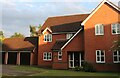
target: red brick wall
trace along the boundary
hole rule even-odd
[[[41,66],[46,66],[51,67],[52,65],[52,61],[44,61],[43,58],[43,53],[46,52],[52,52],[51,49],[52,47],[55,43],[56,39],[65,39],[66,38],[65,34],[60,34],[52,35],[52,42],[44,42],[44,35],[45,34],[51,33],[48,31],[47,30],[44,34],[40,36],[39,35],[39,40],[38,53],[38,65]]]
[[[83,31],[80,31],[80,32],[67,46],[62,50],[65,51],[83,51],[84,49],[84,38]]]
[[[84,50],[84,46],[83,48],[84,44],[83,46],[84,41],[82,40],[84,40],[83,37],[84,39],[83,35],[83,31],[81,32],[68,44],[62,51],[62,60],[58,60],[58,52],[54,52],[53,57],[54,57],[53,62],[53,68],[56,69],[68,69],[68,53],[69,51],[74,52],[79,52]]]
[[[63,56],[62,54],[62,60],[58,60],[58,52],[54,52],[53,55],[53,59],[54,57],[53,62],[52,68],[55,69],[68,69],[68,63],[67,56],[67,52],[64,52]]]
[[[111,45],[112,47],[113,40],[114,42],[115,38],[116,40],[118,35],[112,35],[111,30],[111,24],[114,23],[118,22],[118,12],[109,6],[110,5],[105,4],[100,8],[99,9],[85,24],[84,27],[84,32],[85,48],[85,60],[91,63],[93,63],[98,71],[104,71],[116,69],[118,68],[117,65],[113,64],[113,54],[110,50],[109,52]],[[105,59],[106,63],[104,64],[96,64],[96,55],[95,50],[97,50],[98,49],[105,50]],[[104,35],[102,36],[96,36],[95,33],[95,25],[98,24],[104,24]],[[114,66],[109,66],[109,64],[111,64]]]

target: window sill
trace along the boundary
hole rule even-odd
[[[43,41],[46,42],[53,42],[51,41]]]
[[[120,64],[120,62],[112,62],[115,64]]]
[[[105,62],[95,62],[98,64],[105,64]]]
[[[42,60],[45,61],[53,61],[51,60]]]
[[[58,61],[62,61],[62,59],[58,59]]]
[[[112,33],[112,35],[120,35],[120,33]]]
[[[104,34],[95,34],[95,36],[104,36]]]

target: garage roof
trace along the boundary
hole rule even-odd
[[[39,38],[35,37],[27,37],[23,38],[8,38],[3,41],[2,48],[3,51],[29,51],[34,50],[35,46],[37,49],[37,39]]]

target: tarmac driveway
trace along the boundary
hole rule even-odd
[[[13,66],[15,65],[2,65],[2,75],[5,76],[3,75],[8,76],[29,76],[36,73],[38,72],[28,71],[22,71],[13,69]]]

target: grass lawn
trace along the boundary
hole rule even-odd
[[[110,72],[112,73],[108,72],[84,72],[80,71],[68,70],[57,70],[49,69],[41,68],[30,66],[13,66],[13,69],[23,71],[32,71],[37,73],[30,75],[33,76],[120,76],[120,73],[114,73]]]

